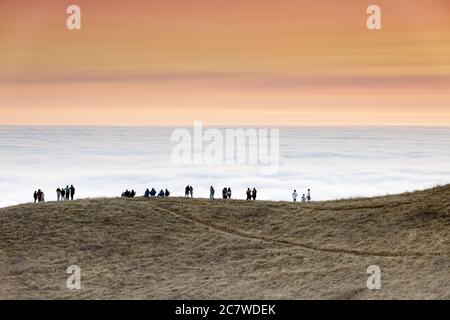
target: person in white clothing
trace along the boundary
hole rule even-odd
[[[293,201],[296,202],[298,195],[298,194],[295,189],[294,192],[292,194]]]
[[[306,202],[306,199],[305,194],[303,194],[301,200],[301,202]]]

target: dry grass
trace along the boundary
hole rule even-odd
[[[157,199],[92,199],[58,203],[30,204],[0,209],[0,298],[13,299],[68,298],[195,299],[298,299],[302,298],[361,299],[435,298],[450,299],[450,185],[413,193],[368,199],[357,199],[303,204],[282,202],[187,199],[181,198]],[[82,268],[82,290],[72,291],[66,288],[66,268],[74,263]],[[366,267],[374,263],[382,268],[382,289],[374,291],[366,288]]]

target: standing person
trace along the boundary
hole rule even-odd
[[[188,184],[185,189],[185,197],[188,197],[190,192],[190,187]]]
[[[296,202],[298,195],[295,189],[294,192],[292,194],[293,201]]]
[[[227,188],[225,188],[227,187],[223,188],[222,193],[222,195],[223,199],[227,199]]]
[[[72,201],[74,198],[75,193],[75,189],[73,185],[71,185],[70,190],[70,195]]]
[[[60,189],[61,195],[61,201],[64,201],[65,199],[65,189],[63,188]]]
[[[37,201],[40,202],[41,202],[42,198],[42,192],[39,188],[38,190],[37,193]]]
[[[301,200],[302,203],[306,202],[306,199],[305,194],[303,194]]]
[[[256,188],[253,188],[252,195],[253,200],[256,200],[257,192]]]
[[[70,188],[67,186],[66,185],[65,192],[65,199],[68,200],[69,200],[70,194]]]
[[[43,191],[41,191],[40,198],[39,202],[40,201],[41,202],[45,202],[45,195]]]
[[[215,190],[214,190],[213,186],[210,186],[210,199],[214,199]]]
[[[36,203],[38,199],[38,196],[37,191],[34,191],[33,197],[34,199],[34,203]]]
[[[311,196],[310,189],[308,189],[307,194],[307,201],[310,202],[311,200]]]
[[[59,188],[56,189],[57,197],[57,201],[60,201],[61,195],[61,189]]]
[[[246,192],[246,200],[251,200],[251,191],[249,187]]]
[[[228,187],[227,191],[227,195],[228,199],[231,199],[232,192],[230,187]]]
[[[169,193],[168,189],[165,189],[165,197],[169,197],[170,195],[170,191]]]
[[[189,188],[190,197],[193,198],[193,188],[191,185]]]

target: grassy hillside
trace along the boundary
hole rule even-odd
[[[193,298],[203,299],[218,298],[290,299],[311,298],[353,299],[396,298],[450,298],[450,185],[419,192],[385,197],[322,202],[304,204],[300,203],[279,202],[169,198],[165,199],[91,199],[57,203],[29,204],[0,209],[0,298],[147,298],[170,299]],[[74,263],[82,268],[82,290],[74,291],[66,289],[66,268]],[[382,290],[368,290],[366,268],[374,263],[382,269]]]

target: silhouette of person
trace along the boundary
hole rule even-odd
[[[75,189],[73,185],[71,185],[70,190],[70,195],[72,201],[74,198],[75,193]]]
[[[66,200],[69,200],[70,194],[70,190],[68,186],[66,186],[65,191]]]
[[[255,200],[256,200],[257,192],[256,188],[253,188],[252,195],[252,199]]]
[[[34,198],[34,202],[35,204],[38,200],[38,195],[37,191],[34,191],[33,198]]]
[[[215,190],[214,189],[212,185],[210,188],[210,199],[214,199]]]
[[[42,193],[41,189],[38,189],[37,194],[37,201],[40,202],[42,201],[43,195],[43,191]]]
[[[229,186],[227,190],[227,195],[228,199],[231,199],[232,191],[231,193],[231,189]]]
[[[246,200],[251,200],[251,191],[249,187],[246,192]]]

